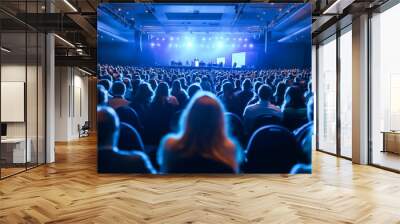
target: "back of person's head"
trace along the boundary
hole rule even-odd
[[[280,82],[279,82],[276,88],[275,94],[274,95],[276,96],[283,97],[285,93],[286,89],[286,86],[284,82],[282,81]]]
[[[266,101],[270,101],[270,100],[272,96],[272,90],[270,86],[265,84],[263,86],[262,84],[258,90],[258,95],[260,99],[261,100]]]
[[[308,121],[313,121],[314,115],[314,101],[313,97],[310,97],[309,101],[308,99],[307,108],[307,115]]]
[[[169,88],[167,83],[165,82],[160,82],[155,91],[154,98],[153,97],[153,102],[158,102],[169,96]]]
[[[99,85],[97,85],[97,91],[98,105],[106,105],[108,102],[108,93],[104,87],[105,86]]]
[[[209,91],[211,92],[212,90],[211,83],[205,78],[204,77],[200,83],[201,88],[205,91]]]
[[[105,89],[106,91],[110,91],[111,85],[112,85],[111,81],[110,81],[106,79],[102,79],[98,81],[98,85],[102,85]]]
[[[121,81],[115,81],[112,86],[111,89],[111,94],[115,97],[123,97],[125,94],[126,89],[125,84]]]
[[[263,83],[259,81],[256,81],[254,85],[254,89],[257,94],[259,89],[263,84]]]
[[[115,111],[111,107],[105,106],[98,106],[97,109],[97,122],[98,128],[97,126],[98,140],[98,147],[101,148],[111,148],[117,146],[118,136],[119,138],[119,132],[120,122],[118,117]]]
[[[99,80],[104,80],[102,79],[109,80],[111,83],[113,81],[112,76],[107,74],[103,75],[105,74],[99,76]]]
[[[135,110],[128,106],[123,106],[116,109],[116,112],[121,122],[124,122],[129,124],[135,128],[139,130],[142,128],[141,123],[137,114]]]
[[[141,80],[139,79],[133,79],[131,82],[132,89],[135,91],[135,89],[136,91],[138,87],[141,83]]]
[[[253,87],[250,79],[245,79],[242,86],[243,90],[247,90],[246,91],[253,89],[251,88]]]
[[[288,88],[287,89],[285,93],[285,97],[283,105],[283,108],[291,107],[292,108],[305,108],[304,96],[303,95],[301,89],[297,86],[292,86]]]
[[[171,89],[171,93],[179,93],[177,92],[181,91],[181,84],[178,80],[174,80],[176,81],[173,81]]]
[[[150,82],[149,83],[153,91],[154,90],[156,89],[158,84],[157,85],[157,80],[153,79],[152,79],[148,81]]]
[[[213,138],[218,137],[224,137],[225,131],[224,109],[222,105],[214,95],[208,93],[202,92],[197,93],[193,98],[181,118],[183,132],[188,135],[198,135],[198,139],[202,136],[209,135]],[[207,142],[203,142],[202,144],[207,144]],[[215,133],[218,136],[214,136]],[[207,138],[202,139],[206,140]]]
[[[235,152],[229,152],[226,146],[228,141],[230,141],[227,135],[225,116],[224,117],[225,110],[221,102],[213,94],[202,91],[195,95],[181,116],[180,124],[181,128],[180,133],[179,145],[183,146],[186,154],[191,155],[195,154],[213,158],[219,161],[221,161],[229,165],[235,169],[237,164]]]
[[[144,102],[148,102],[150,101],[152,96],[153,96],[153,92],[149,84],[145,82],[144,82],[139,85],[135,95],[135,100],[137,100],[139,104],[140,103]]]
[[[190,85],[188,89],[188,94],[191,99],[195,94],[197,92],[200,90],[201,90],[201,88],[199,84],[195,83],[191,85]]]
[[[225,82],[227,83],[223,84],[223,91],[224,95],[229,96],[233,95],[234,93],[234,87],[232,83],[230,82]]]
[[[123,81],[124,85],[125,83],[126,89],[132,89],[131,79],[127,78],[124,78]]]

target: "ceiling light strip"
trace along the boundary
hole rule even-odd
[[[78,12],[78,10],[67,0],[63,0],[65,4],[69,6],[74,12]]]
[[[78,71],[79,70],[84,73],[90,76],[93,74],[85,70],[78,67]]]
[[[2,47],[0,48],[2,52],[3,51],[7,53],[10,53],[12,51],[6,48]]]
[[[58,39],[62,41],[66,44],[73,48],[76,48],[76,46],[70,42],[60,36],[56,34],[53,35],[58,38]]]

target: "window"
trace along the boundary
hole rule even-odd
[[[340,154],[345,157],[352,158],[352,35],[351,26],[341,32],[340,41]]]
[[[334,35],[324,43],[320,44],[318,50],[318,97],[317,101],[318,105],[318,124],[317,148],[320,150],[332,153],[336,153],[337,143],[336,132],[336,97],[337,93],[336,86],[336,78],[337,74],[336,67],[336,38]]]
[[[400,65],[399,61],[400,43],[400,27],[397,25],[400,20],[400,4],[399,4],[379,14],[375,14],[371,20],[371,69],[371,105],[370,118],[372,123],[370,127],[372,146],[371,159],[373,164],[397,170],[400,170],[400,105],[398,97],[400,94]]]

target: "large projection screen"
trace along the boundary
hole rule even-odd
[[[232,67],[234,67],[235,62],[236,64],[236,68],[240,68],[244,66],[245,66],[246,56],[246,52],[242,52],[238,53],[232,53]]]
[[[217,59],[217,63],[219,66],[222,62],[223,67],[225,64],[225,57],[218,57]]]
[[[25,96],[24,98],[25,93],[24,82],[1,82],[1,122],[24,122],[24,104]]]

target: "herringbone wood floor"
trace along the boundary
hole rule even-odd
[[[57,145],[57,163],[40,167],[7,179],[0,181],[0,223],[173,223],[375,223],[400,223],[400,175],[367,166],[352,165],[351,162],[318,152],[314,153],[314,173],[310,175],[285,176],[275,175],[259,175],[223,176],[219,175],[197,176],[154,176],[132,175],[99,175],[96,171],[96,150],[94,137],[79,141]]]

